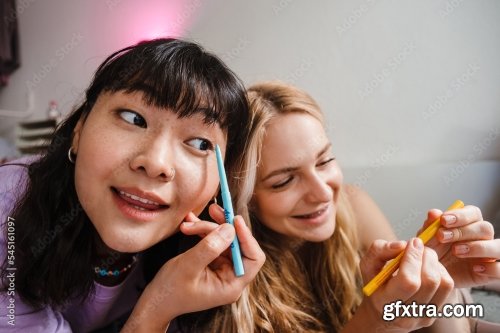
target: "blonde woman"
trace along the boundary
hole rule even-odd
[[[471,330],[467,318],[434,322],[434,318],[399,318],[386,323],[382,316],[384,305],[397,300],[410,303],[443,305],[448,302],[464,302],[454,285],[465,287],[485,282],[493,276],[500,276],[498,264],[461,260],[471,256],[460,254],[456,247],[468,240],[473,257],[500,257],[498,240],[493,240],[491,223],[483,221],[479,208],[471,206],[445,213],[441,219],[444,227],[439,231],[436,251],[425,246],[416,238],[409,241],[382,241],[396,239],[385,217],[368,195],[359,189],[343,184],[341,171],[334,156],[335,149],[325,133],[323,116],[318,105],[308,94],[294,87],[278,82],[265,82],[248,89],[250,108],[252,113],[251,132],[245,151],[239,160],[232,186],[236,210],[251,226],[252,232],[267,256],[264,266],[236,304],[224,307],[193,324],[192,318],[180,320],[186,331],[239,332],[407,332],[431,325],[439,331],[458,332]],[[381,287],[370,297],[362,298],[361,286],[374,276],[388,260],[404,249],[405,253],[398,274]],[[215,226],[207,222],[201,222],[191,231],[198,234],[212,230]],[[441,211],[431,210],[426,223],[440,215]],[[212,206],[213,216],[224,214]]]

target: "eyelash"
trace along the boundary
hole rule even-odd
[[[286,180],[282,182],[271,186],[274,189],[278,189],[283,187],[288,184],[292,179],[293,181],[293,176],[290,176],[290,177],[286,179]]]
[[[328,159],[325,161],[321,162],[316,166],[323,166],[335,160],[336,158],[334,157],[332,157]]]
[[[147,124],[144,118],[138,113],[133,111],[125,110],[119,110],[117,113],[123,120],[132,125],[134,125],[143,128],[147,128]],[[190,146],[201,151],[212,151],[214,150],[214,146],[212,142],[211,141],[204,138],[194,138],[187,141],[188,143]],[[199,148],[197,148],[190,144],[189,143],[190,142],[194,140],[198,140],[202,141],[206,145],[205,149]],[[123,115],[124,114],[132,114],[135,118],[131,121],[127,120]],[[135,121],[138,119],[144,124],[139,124]]]
[[[192,147],[201,151],[212,151],[214,150],[214,146],[212,142],[210,140],[203,138],[194,138],[187,141],[187,143]],[[206,149],[202,149],[194,147],[194,146],[188,143],[194,140],[198,140],[202,141],[207,145]]]
[[[293,180],[293,178],[295,177],[291,176],[282,182],[271,186],[274,189],[278,189],[283,187]],[[334,157],[332,157],[320,163],[317,166],[319,167],[324,166],[329,163],[335,160],[336,158]]]
[[[133,125],[143,128],[147,128],[147,124],[144,118],[139,113],[132,111],[124,110],[120,110],[118,111],[117,112],[118,116],[125,121],[130,124]],[[131,122],[126,119],[123,115],[125,113],[134,115],[136,118]],[[143,123],[144,124],[139,124],[135,122],[136,119],[140,118]]]

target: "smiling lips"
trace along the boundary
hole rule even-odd
[[[310,214],[298,215],[292,216],[293,218],[305,220],[309,220],[313,222],[319,221],[321,218],[327,211],[329,207],[330,206],[327,206]]]
[[[156,196],[152,194],[150,194],[143,192],[139,193],[140,191],[132,189],[124,189],[112,188],[114,193],[130,207],[140,211],[157,211],[168,208],[169,206]]]
[[[142,210],[155,210],[160,208],[160,204],[156,202],[143,198],[128,193],[123,191],[118,191],[119,195],[126,201],[132,205],[136,208]]]

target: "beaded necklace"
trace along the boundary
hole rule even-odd
[[[112,270],[107,270],[98,266],[93,267],[96,274],[102,277],[107,276],[114,276],[116,277],[124,273],[130,269],[137,261],[137,254],[136,254],[132,256],[132,262],[130,263],[126,266],[119,270],[118,269]]]

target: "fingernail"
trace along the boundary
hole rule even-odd
[[[445,223],[447,226],[452,225],[457,221],[457,220],[456,216],[452,215],[443,215],[443,220],[444,218]]]
[[[405,241],[394,241],[389,243],[389,248],[392,249],[399,249],[404,246]]]
[[[474,265],[473,268],[474,272],[484,272],[486,268],[485,267],[484,265]]]
[[[219,228],[218,232],[220,236],[226,240],[233,240],[234,236],[233,231],[232,233],[231,227],[227,224],[222,224]]]
[[[453,237],[453,232],[448,230],[444,230],[446,231],[443,231],[443,240],[451,240]]]
[[[464,244],[460,244],[462,245],[457,245],[454,247],[455,251],[455,254],[465,254],[469,252],[470,250],[469,246]]]
[[[194,226],[194,222],[183,222],[183,225],[186,227],[190,227]]]
[[[421,239],[417,237],[413,239],[412,243],[415,248],[415,249],[420,250],[424,249],[423,248],[423,244]]]

